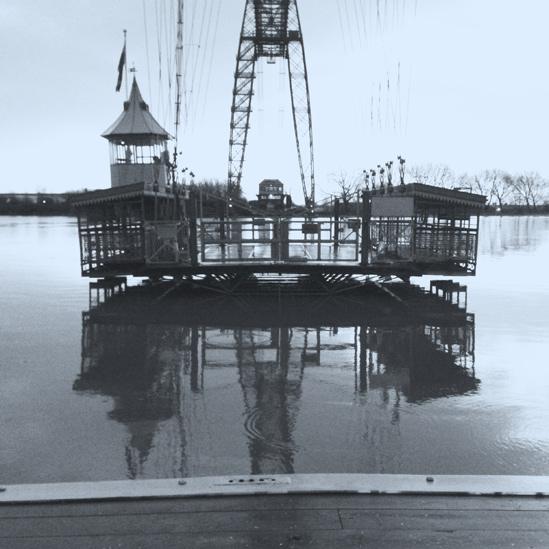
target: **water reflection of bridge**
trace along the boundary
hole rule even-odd
[[[275,300],[270,296],[228,298],[202,294],[176,296],[159,304],[154,299],[163,290],[132,291],[109,300],[83,314],[82,371],[74,386],[76,391],[110,396],[114,403],[110,418],[127,426],[126,457],[129,477],[195,475],[194,462],[200,462],[204,472],[217,472],[224,458],[223,444],[231,448],[230,454],[238,453],[234,446],[247,444],[248,463],[227,462],[224,472],[292,473],[298,449],[294,433],[308,378],[316,371],[334,370],[353,383],[357,401],[376,393],[392,408],[391,421],[397,421],[400,399],[418,403],[443,396],[460,395],[475,390],[479,383],[474,374],[474,317],[456,305],[409,286],[393,285],[391,292],[405,300],[404,304],[380,292],[365,296],[350,294],[336,298],[288,295]],[[220,431],[222,440],[205,440],[204,434],[215,437],[211,429]]]

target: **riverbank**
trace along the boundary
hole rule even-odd
[[[505,205],[500,209],[493,206],[487,207],[481,215],[492,216],[518,216],[541,215],[549,215],[549,204],[544,204],[537,207],[520,205]]]
[[[72,207],[72,200],[80,193],[6,193],[0,195],[0,215],[23,216],[73,216],[75,213]]]
[[[77,216],[72,206],[72,202],[77,195],[76,193],[54,195],[50,194],[8,195],[0,195],[0,216]],[[491,206],[480,212],[480,216],[520,216],[549,215],[549,203],[540,206],[530,207],[519,205],[505,205],[501,210]],[[350,204],[347,209],[347,213],[341,212],[341,215],[353,215],[357,210],[356,204]],[[327,216],[333,214],[327,208],[323,213]]]

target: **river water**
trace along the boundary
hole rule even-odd
[[[0,217],[0,480],[1,484],[265,473],[549,474],[549,277],[549,217],[485,218],[481,223],[478,276],[462,281],[468,286],[467,309],[442,316],[420,300],[413,316],[403,314],[389,300],[338,298],[337,302],[308,298],[277,300],[252,296],[231,301],[224,298],[168,297],[160,306],[130,293],[123,298],[91,308],[87,280],[80,278],[76,225],[74,219]],[[428,287],[428,278],[413,281]]]

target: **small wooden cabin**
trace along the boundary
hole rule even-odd
[[[84,276],[99,277],[131,274],[143,268],[164,265],[176,266],[188,264],[190,260],[189,238],[191,229],[188,222],[180,217],[184,197],[173,193],[170,187],[165,187],[162,192],[157,188],[151,188],[145,183],[136,183],[109,189],[90,192],[78,198],[74,205],[78,215],[78,225],[81,255],[81,269]]]
[[[143,99],[136,80],[134,77],[129,98],[124,104],[124,110],[116,120],[101,136],[109,141],[111,172],[111,184],[112,188],[137,183],[145,183],[151,190],[154,185],[160,190],[164,190],[169,184],[170,156],[166,146],[171,138],[169,134],[156,120],[150,112],[148,105]]]
[[[183,220],[185,214],[181,207],[180,187],[173,185],[170,180],[171,165],[168,144],[171,136],[154,118],[142,96],[135,77],[128,100],[124,102],[123,111],[116,120],[101,136],[109,141],[111,172],[111,188],[82,194],[73,200],[78,216],[82,275],[94,277],[116,276],[123,272],[130,274],[143,265],[176,265],[186,263],[190,253],[188,246],[189,226]]]
[[[265,179],[259,183],[258,192],[256,201],[251,201],[250,204],[255,207],[271,212],[279,212],[292,206],[292,201],[290,195],[284,193],[284,185],[279,179]]]
[[[391,194],[380,195],[370,194],[371,210],[368,262],[372,265],[402,267],[408,266],[428,272],[435,270],[446,271],[450,274],[475,274],[478,244],[478,229],[479,215],[485,206],[486,198],[480,195],[422,184],[415,183],[395,188]]]

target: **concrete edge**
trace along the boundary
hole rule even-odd
[[[450,496],[549,497],[549,476],[505,476],[431,475],[331,474],[298,474],[289,476],[277,475],[247,476],[205,477],[181,479],[88,482],[39,484],[0,485],[0,504],[93,501],[162,498],[217,497],[268,494],[322,494],[335,493],[344,494]]]

